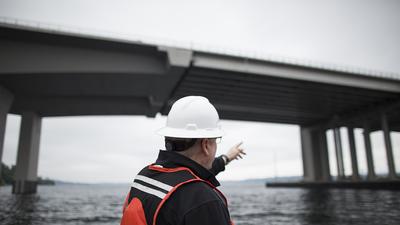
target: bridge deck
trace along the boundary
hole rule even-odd
[[[379,114],[383,111],[387,113],[391,129],[400,131],[400,80],[375,77],[287,64],[236,57],[179,49],[83,37],[6,27],[0,27],[0,85],[11,91],[15,96],[10,112],[19,114],[25,111],[34,111],[43,116],[104,115],[141,115],[154,116],[159,112],[166,114],[174,100],[184,95],[202,95],[208,97],[216,106],[222,119],[258,121],[295,124],[307,126],[324,124],[326,126],[350,125],[361,128],[366,120],[371,122],[372,130],[380,129],[380,118]]]

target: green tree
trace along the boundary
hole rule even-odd
[[[7,185],[12,184],[13,181],[14,167],[11,168],[6,165],[3,163],[1,163],[2,170],[1,168],[0,186],[1,185]]]

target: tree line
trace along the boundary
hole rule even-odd
[[[0,185],[12,185],[12,184],[14,180],[15,166],[11,166],[11,167],[8,166],[3,163],[1,163],[1,172],[0,181]],[[44,179],[40,177],[38,177],[38,184],[41,185],[54,185],[55,183],[53,180],[49,179]]]

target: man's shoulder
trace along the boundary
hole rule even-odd
[[[194,207],[194,206],[202,204],[209,201],[221,200],[220,196],[217,193],[211,186],[204,181],[200,180],[195,180],[184,184],[175,189],[166,203],[173,202],[176,204]],[[181,184],[182,182],[186,182],[194,178],[190,173],[185,174],[167,173],[162,173],[149,169],[149,166],[146,166],[137,174],[146,176],[154,173],[158,174],[154,178],[158,181],[173,186]]]

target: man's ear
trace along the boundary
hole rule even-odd
[[[201,149],[202,153],[204,153],[207,157],[210,153],[209,148],[208,144],[209,146],[209,139],[205,139],[207,138],[203,139],[202,138],[200,145],[201,143]]]

